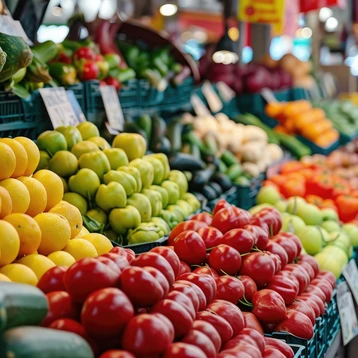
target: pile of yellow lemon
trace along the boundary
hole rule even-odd
[[[82,225],[82,217],[80,211],[74,206],[62,200],[64,192],[63,182],[58,175],[48,170],[41,170],[33,174],[37,167],[40,160],[40,153],[35,143],[29,139],[24,137],[12,138],[0,138],[0,281],[12,281],[36,285],[41,276],[48,270],[56,265],[70,266],[77,260],[87,257],[95,257],[111,250],[113,244],[102,234],[90,234]]]

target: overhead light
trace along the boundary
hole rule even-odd
[[[302,29],[301,32],[301,36],[306,39],[307,39],[311,38],[313,33],[311,28],[307,27],[306,27]]]
[[[322,22],[324,22],[333,15],[333,11],[330,8],[324,7],[320,10],[319,15],[319,20]]]
[[[51,12],[53,13],[51,14],[57,17],[62,16],[63,14],[63,10],[60,4],[59,6],[57,6],[53,7]]]
[[[225,33],[216,46],[215,50],[213,54],[212,59],[215,63],[232,64],[238,62],[239,58],[239,57],[235,50],[235,45],[233,41],[229,36],[228,33]]]
[[[326,21],[325,26],[325,30],[328,32],[334,32],[337,28],[339,24],[338,20],[334,17],[329,17]]]
[[[161,14],[162,15],[167,17],[175,15],[177,13],[178,9],[177,5],[168,3],[163,5],[162,5],[159,10]]]

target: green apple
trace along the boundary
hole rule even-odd
[[[153,185],[160,185],[164,179],[164,166],[162,162],[158,159],[154,157],[148,156],[144,156],[142,159],[147,161],[152,164],[154,171]]]
[[[126,192],[127,196],[131,196],[134,192],[136,192],[137,183],[134,177],[128,173],[121,171],[110,170],[110,171],[106,173],[103,177],[103,183],[108,185],[108,184],[112,182],[116,182],[122,185]]]
[[[167,190],[168,192],[168,199],[169,197],[168,203],[169,205],[176,204],[180,197],[180,189],[178,184],[172,181],[166,180],[162,182],[161,186]]]
[[[343,225],[343,229],[350,239],[351,244],[353,247],[357,247],[358,245],[358,226],[352,223],[348,223]]]
[[[338,222],[331,220],[327,220],[322,223],[321,226],[323,228],[330,233],[330,232],[339,231],[341,230],[341,227]]]
[[[306,203],[306,202],[302,197],[294,196],[287,200],[287,212],[291,214],[296,215],[297,211],[300,207],[302,205],[303,207]]]
[[[267,208],[272,208],[273,206],[269,204],[260,204],[255,206],[250,209],[249,210],[250,214],[253,215],[254,215],[262,210],[262,209]]]
[[[321,225],[322,221],[322,214],[319,208],[316,206],[312,204],[306,204],[304,205],[299,205],[296,214],[298,216],[308,225]]]
[[[109,212],[111,210],[115,208],[124,208],[127,204],[127,197],[126,192],[122,185],[116,182],[112,182],[107,185],[103,184],[102,183],[99,187],[95,198],[97,206],[104,210],[105,212]]]
[[[289,232],[296,233],[302,229],[306,227],[306,225],[304,221],[299,217],[294,215],[286,214],[290,216],[288,216],[284,215],[287,213],[283,213],[283,222],[282,225],[281,232]]]
[[[179,199],[176,204],[177,205],[182,209],[185,215],[185,218],[187,218],[193,213],[193,209],[191,205],[186,201],[182,199]]]
[[[324,250],[315,256],[316,261],[317,260],[320,270],[327,270],[333,273],[337,279],[339,278],[345,265],[342,260],[338,260],[337,257],[332,254],[330,254]],[[340,250],[335,253],[338,255],[342,255],[338,252],[341,251],[344,254],[339,248],[336,249]]]
[[[196,196],[191,193],[186,193],[183,198],[183,200],[187,201],[191,206],[193,208],[193,212],[194,212],[198,211],[201,207],[201,203],[200,202],[197,198]]]
[[[66,140],[67,144],[68,150],[71,150],[74,145],[80,142],[83,140],[80,132],[77,128],[73,126],[69,126],[65,127],[66,126],[60,126],[62,127],[57,127],[56,130],[57,131],[63,134]]]
[[[329,242],[333,240],[332,239],[329,232],[323,228],[318,226],[318,228],[321,234],[323,242],[324,245]]]
[[[149,200],[151,204],[152,210],[152,216],[157,217],[160,213],[163,208],[162,205],[162,198],[161,194],[157,191],[148,189],[143,189],[142,192]]]
[[[286,212],[287,208],[287,202],[284,200],[280,200],[278,201],[274,204],[274,206],[275,208],[282,213]]]
[[[318,227],[316,226],[306,226],[306,227],[299,230],[296,234],[299,238],[301,241],[304,248],[309,255],[315,255],[319,253],[322,249],[322,236],[320,231]]]
[[[160,193],[162,198],[162,206],[164,210],[167,207],[169,199],[169,195],[167,190],[164,188],[160,186],[156,185],[151,185],[149,189],[154,190]]]
[[[90,141],[94,143],[98,146],[100,150],[111,149],[111,147],[109,143],[103,138],[99,136],[95,136],[88,139],[88,141]]]
[[[350,239],[348,236],[348,235],[341,231],[335,231],[337,232],[332,232],[331,231],[330,236],[332,240],[328,243],[328,245],[332,245],[341,248],[347,255],[348,257],[349,250],[351,246]]]
[[[140,191],[141,193],[142,187],[141,174],[137,168],[133,167],[126,166],[122,166],[118,168],[117,167],[117,171],[124,172],[130,175],[135,179],[136,183],[136,189],[135,191],[139,193]]]
[[[174,213],[175,216],[178,222],[181,222],[185,220],[186,218],[185,212],[182,209],[179,205],[167,205],[169,206],[165,209],[168,211]]]
[[[171,170],[169,174],[168,180],[169,180],[178,184],[180,191],[180,198],[184,198],[183,197],[188,190],[188,181],[184,173],[178,170]]]
[[[122,166],[127,166],[129,162],[126,154],[123,149],[117,148],[110,148],[108,149],[104,149],[103,152],[107,157],[110,164],[112,170],[115,170]]]
[[[81,122],[81,123],[77,125],[77,128],[80,132],[83,140],[87,140],[90,138],[100,135],[97,126],[90,122],[86,121],[87,122]]]
[[[69,178],[68,184],[71,191],[81,195],[85,198],[90,199],[94,198],[98,189],[100,185],[100,181],[98,176],[93,170],[85,168],[80,170],[74,175]]]
[[[133,160],[127,165],[130,167],[134,167],[138,169],[139,170],[142,183],[142,188],[145,189],[149,188],[152,185],[154,177],[154,170],[153,165],[149,162],[145,160],[138,158]]]
[[[79,166],[82,170],[82,168],[87,168],[93,170],[98,176],[102,181],[103,176],[109,171],[110,171],[110,165],[108,160],[106,156],[103,152],[99,151],[95,151],[95,152],[83,154],[78,161]]]
[[[261,189],[257,195],[257,196],[256,200],[257,204],[263,204],[265,203],[275,205],[278,201],[283,199],[282,195],[272,186],[265,186],[261,188]]]
[[[150,200],[143,194],[139,193],[135,193],[129,197],[128,198],[127,202],[129,206],[133,206],[134,207],[139,211],[141,218],[141,222],[149,222],[151,218],[152,214],[152,208]]]
[[[326,208],[321,210],[323,221],[325,221],[329,220],[338,222],[339,220],[339,218],[337,212],[332,209]]]
[[[71,151],[77,158],[78,159],[84,154],[92,152],[100,151],[100,150],[96,144],[90,141],[83,141],[76,144],[72,147]]]

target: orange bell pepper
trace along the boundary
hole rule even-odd
[[[307,202],[315,205],[318,206],[322,204],[323,200],[321,197],[316,195],[310,194],[305,197],[305,199]]]
[[[293,172],[301,171],[305,166],[304,164],[298,161],[289,161],[291,162],[284,163],[281,167],[281,173],[284,174],[290,173]]]
[[[283,184],[281,187],[281,193],[287,198],[291,197],[292,196],[297,196],[304,197],[306,192],[305,183],[300,180],[294,179],[287,179]]]
[[[321,209],[332,209],[337,212],[338,212],[338,209],[335,203],[332,199],[326,199],[322,201],[320,205],[317,206]]]

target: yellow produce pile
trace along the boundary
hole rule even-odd
[[[63,182],[59,176],[50,170],[40,170],[33,174],[40,162],[40,152],[35,143],[26,137],[18,137],[13,139],[7,138],[0,138],[0,281],[13,281],[36,285],[41,276],[49,269],[57,265],[69,266],[77,260],[86,257],[95,257],[111,250],[112,244],[106,237],[100,234],[90,234],[82,225],[82,217],[79,209],[67,202],[62,200],[64,192]]]

